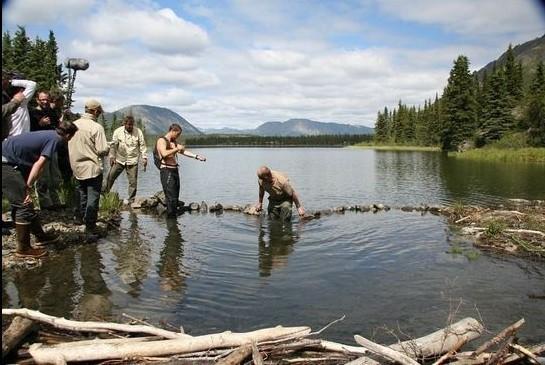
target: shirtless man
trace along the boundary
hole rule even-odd
[[[160,170],[160,177],[167,204],[167,217],[171,218],[177,216],[178,201],[180,192],[180,179],[177,158],[177,154],[181,154],[187,157],[194,158],[200,161],[206,161],[205,157],[186,150],[184,146],[176,142],[177,138],[181,136],[182,132],[182,127],[175,123],[170,126],[166,135],[158,139],[156,143],[156,148],[161,160],[159,168]]]

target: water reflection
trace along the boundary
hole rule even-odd
[[[138,216],[133,212],[129,212],[128,219],[130,224],[128,228],[128,236],[123,245],[116,246],[111,250],[116,259],[117,265],[116,270],[122,282],[129,286],[127,293],[135,298],[139,297],[141,293],[143,283],[148,276],[148,272],[151,266],[151,249],[149,241],[144,238],[138,224]]]
[[[176,219],[166,219],[166,225],[168,231],[164,241],[163,247],[160,253],[159,261],[157,264],[157,271],[160,278],[160,286],[163,291],[171,291],[182,292],[185,287],[185,274],[183,264],[184,248],[182,235]]]
[[[66,316],[71,313],[74,318],[85,320],[107,319],[111,314],[112,305],[110,299],[111,293],[102,276],[104,268],[101,255],[98,250],[97,245],[85,245],[64,250],[59,254],[52,254],[38,267],[31,269],[14,271],[12,281],[20,303],[16,306],[40,310],[48,314],[56,316]],[[14,298],[10,298],[9,302],[15,304]]]
[[[297,240],[299,235],[294,233],[292,221],[283,221],[276,219],[266,218],[260,220],[258,239],[259,257],[259,274],[262,278],[270,276],[273,269],[278,269],[287,266],[288,262],[288,256],[294,251],[294,245]]]

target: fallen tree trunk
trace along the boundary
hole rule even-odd
[[[13,319],[10,325],[2,335],[2,358],[4,358],[32,331],[34,327],[34,323],[32,320],[18,316],[13,318]]]
[[[173,339],[148,342],[111,344],[113,343],[106,343],[89,344],[82,346],[75,345],[69,348],[54,346],[45,346],[41,344],[31,344],[29,351],[34,360],[39,364],[51,363],[58,364],[74,361],[92,361],[123,358],[137,356],[162,356],[222,348],[243,346],[254,341],[258,342],[295,335],[304,336],[311,332],[309,327],[278,327],[263,329],[245,333],[237,333],[227,332],[193,337],[189,336]]]
[[[469,317],[461,320],[440,330],[423,337],[390,345],[389,348],[401,352],[414,359],[427,358],[437,356],[443,354],[452,350],[462,341],[466,343],[479,337],[484,330],[483,326],[475,319]]]
[[[2,315],[16,315],[51,325],[56,328],[74,331],[91,332],[101,333],[111,331],[117,331],[131,333],[142,333],[154,335],[169,339],[188,338],[192,337],[185,334],[173,332],[151,326],[141,325],[133,325],[103,322],[94,322],[90,321],[86,322],[69,320],[48,315],[34,310],[24,309],[6,309],[2,308]]]
[[[403,365],[419,365],[419,363],[414,360],[406,355],[400,352],[394,350],[388,347],[383,346],[375,343],[356,334],[354,337],[357,343],[375,353],[391,361],[397,362]]]

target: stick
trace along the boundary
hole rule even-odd
[[[540,364],[536,356],[530,351],[524,347],[520,345],[516,344],[510,344],[509,346],[518,352],[521,353],[527,357],[528,357],[529,360],[535,364]]]
[[[252,352],[252,346],[250,345],[243,345],[245,346],[241,346],[234,351],[226,357],[217,362],[217,365],[237,365],[244,361],[245,358],[249,356]]]
[[[461,223],[462,222],[470,218],[471,218],[471,216],[467,216],[465,217],[464,217],[455,221],[455,224]]]
[[[4,358],[33,330],[34,324],[32,320],[18,316],[13,318],[13,319],[10,325],[2,335],[2,358]]]
[[[441,356],[438,360],[433,363],[432,365],[440,365],[451,357],[467,342],[466,339],[462,338],[452,349],[445,354]]]
[[[506,340],[498,350],[498,351],[491,356],[485,364],[490,365],[500,363],[501,359],[504,357],[506,352],[514,338],[513,334],[506,339]]]
[[[370,358],[366,357],[361,357],[344,364],[345,365],[380,365],[380,363]]]
[[[475,357],[484,352],[489,348],[494,345],[500,342],[502,339],[512,335],[525,323],[525,319],[520,319],[520,320],[509,326],[504,329],[500,332],[493,338],[482,345],[478,348],[472,353],[471,357]]]
[[[23,309],[6,309],[2,308],[2,315],[17,315],[37,321],[49,324],[57,328],[75,331],[94,332],[118,331],[132,333],[145,333],[171,339],[184,338],[191,338],[192,336],[173,332],[150,326],[138,325],[128,325],[105,322],[95,322],[89,321],[85,322],[81,321],[74,321],[48,315],[45,314],[38,311],[21,308]]]
[[[263,358],[259,351],[259,350],[255,341],[253,342],[252,343],[252,357],[254,364],[255,365],[264,365]]]
[[[403,365],[419,365],[419,363],[407,356],[390,348],[377,344],[373,342],[358,335],[354,336],[356,342],[362,346],[386,358],[386,359],[400,363]]]
[[[346,317],[344,314],[343,316],[331,322],[321,329],[319,331],[310,333],[309,336],[312,335],[316,335],[320,334],[325,330],[332,325],[345,319]]]

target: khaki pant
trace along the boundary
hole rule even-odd
[[[291,219],[292,215],[292,200],[278,201],[274,201],[269,199],[268,210],[268,214],[274,218],[277,218],[283,220],[287,220]]]
[[[128,200],[132,202],[135,199],[137,190],[138,164],[130,165],[124,165],[116,162],[110,169],[107,178],[106,185],[103,190],[106,193],[110,191],[115,181],[124,170],[126,170],[127,177],[128,181]]]

